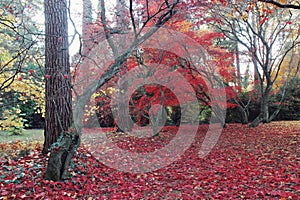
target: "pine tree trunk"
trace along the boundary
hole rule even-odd
[[[44,155],[50,151],[50,155],[45,175],[45,179],[56,181],[62,180],[66,178],[68,169],[70,162],[80,143],[80,138],[78,134],[74,132],[74,128],[70,129],[72,118],[72,98],[70,78],[70,70],[68,46],[68,31],[67,0],[44,0],[45,14],[45,55],[46,101],[45,126],[45,138],[43,150]]]
[[[47,153],[51,145],[56,142],[59,135],[63,132],[68,130],[71,124],[72,114],[72,101],[70,79],[70,70],[68,46],[68,31],[67,8],[67,0],[45,0],[44,4],[45,10],[45,35],[46,33],[45,42],[45,57],[46,101],[45,124],[45,130],[44,134],[45,138],[44,144],[43,153]]]

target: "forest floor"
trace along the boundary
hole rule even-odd
[[[230,124],[223,130],[217,143],[209,154],[205,157],[198,156],[208,125],[200,125],[192,143],[186,151],[172,163],[157,170],[143,173],[131,173],[127,171],[136,166],[128,166],[123,172],[113,167],[126,165],[126,161],[119,154],[109,163],[97,155],[101,150],[96,144],[86,141],[80,147],[72,165],[71,178],[62,182],[54,182],[43,179],[48,157],[41,154],[42,138],[11,140],[7,139],[0,144],[0,199],[124,199],[283,199],[300,199],[300,121],[286,121],[284,122],[273,122],[269,124],[262,124],[255,128],[250,128],[246,125],[236,124]],[[176,138],[177,127],[165,127],[159,136],[136,139],[133,135],[107,132],[108,138],[121,149],[140,154],[152,152],[169,144]],[[90,140],[89,132],[87,128],[86,135]],[[123,162],[122,165],[112,165],[118,162]],[[104,151],[109,154],[109,148]],[[167,155],[158,155],[160,158]],[[187,136],[179,136],[183,139]]]

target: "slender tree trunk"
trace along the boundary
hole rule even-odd
[[[91,0],[83,0],[83,8],[82,27],[82,52],[81,52],[83,56],[87,56],[90,48],[91,50],[93,46],[94,45],[93,40],[94,35],[91,29],[91,24],[93,19],[92,16],[92,4]]]
[[[238,84],[240,87],[242,84],[241,70],[240,63],[240,57],[239,53],[238,44],[236,44],[236,51],[235,49],[236,53],[235,51],[236,60],[237,70]]]
[[[254,127],[258,126],[260,122],[268,123],[270,122],[269,109],[269,100],[271,89],[273,87],[268,86],[267,87],[264,93],[261,98],[260,113],[254,120],[251,124],[251,125],[249,126]]]
[[[238,106],[238,108],[241,114],[242,120],[242,124],[248,124],[249,122],[247,108],[241,107],[243,106]]]
[[[262,105],[263,120],[264,123],[269,123],[269,106],[268,99],[270,98],[264,98]]]

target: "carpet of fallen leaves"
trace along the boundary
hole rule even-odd
[[[204,158],[198,158],[198,153],[207,125],[200,125],[194,142],[181,158],[165,168],[156,171],[143,174],[134,174],[121,172],[106,166],[94,158],[84,145],[80,147],[72,165],[74,169],[69,180],[62,182],[56,182],[43,180],[47,160],[47,156],[40,155],[42,144],[37,142],[25,143],[20,141],[0,145],[0,199],[123,199],[299,199],[300,193],[300,122],[274,122],[269,124],[263,124],[254,129],[242,124],[230,124],[223,131],[218,143],[210,154]],[[176,134],[176,128],[168,127],[159,135],[151,139],[150,145],[141,145],[146,140],[135,140],[133,145],[129,140],[133,138],[118,134],[112,134],[119,146],[126,148],[130,145],[130,149],[134,151],[135,147],[153,148],[153,146],[160,148]]]

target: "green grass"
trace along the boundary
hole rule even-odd
[[[44,138],[43,131],[42,129],[27,129],[29,130],[24,130],[22,135],[11,135],[11,134],[4,131],[0,131],[0,143],[4,143],[18,141],[16,140],[26,141],[30,141],[41,140],[41,142]]]

